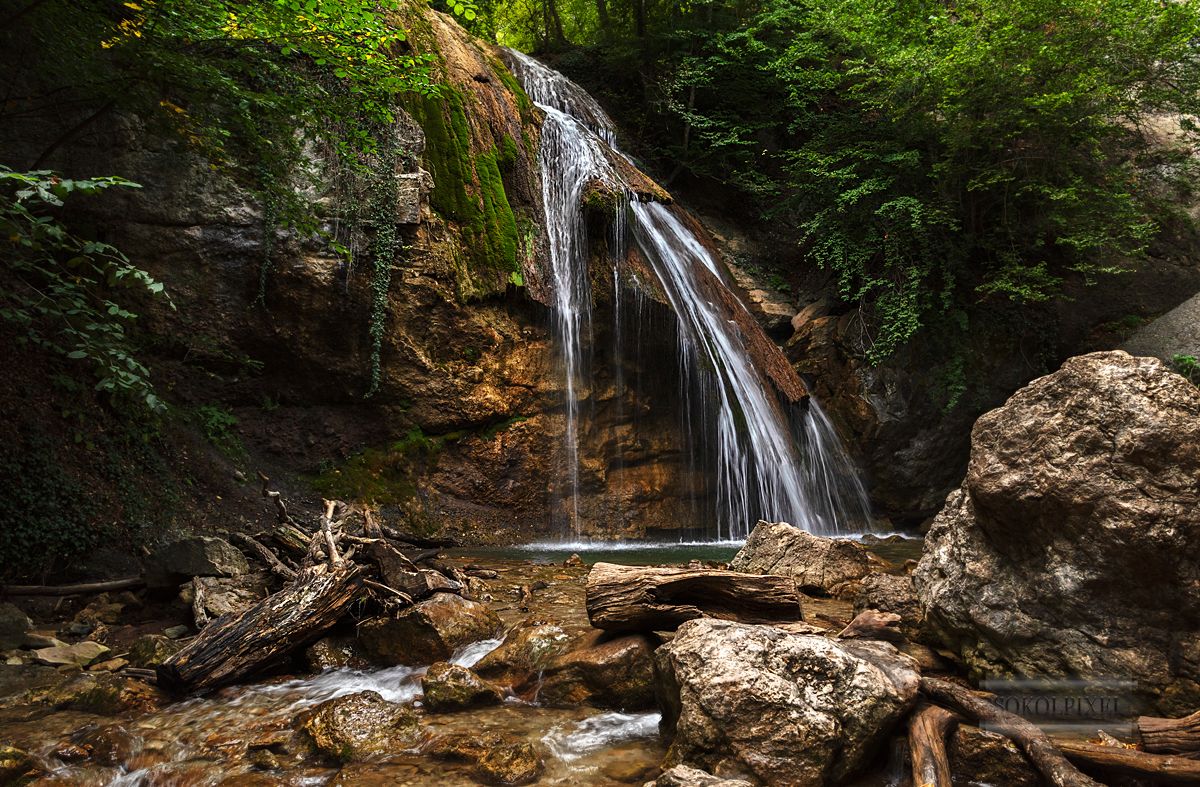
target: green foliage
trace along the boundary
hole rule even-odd
[[[372,302],[368,331],[371,345],[369,360],[369,386],[365,396],[369,397],[378,391],[382,375],[381,357],[382,341],[385,333],[392,268],[400,247],[395,221],[398,199],[398,188],[395,176],[398,153],[394,142],[386,148],[372,177],[369,195],[371,204],[374,239],[371,257],[372,265],[372,276],[371,280]]]
[[[137,318],[127,301],[138,293],[166,299],[164,285],[134,265],[114,246],[73,235],[54,214],[72,194],[94,194],[113,187],[137,188],[136,184],[114,177],[79,180],[63,179],[47,171],[18,173],[0,166],[0,232],[7,244],[3,262],[12,282],[0,292],[0,317],[25,330],[20,339],[70,359],[89,362],[97,379],[96,389],[110,395],[115,402],[135,401],[154,411],[163,408],[152,387],[147,368],[133,356],[125,328]]]
[[[206,439],[223,454],[232,459],[240,459],[245,457],[245,449],[237,432],[238,420],[228,409],[215,405],[200,405],[192,411],[194,421]]]
[[[19,450],[0,454],[0,479],[7,504],[0,511],[0,556],[5,567],[0,573],[16,574],[11,568],[20,565],[27,569],[42,568],[46,556],[72,556],[81,554],[98,545],[101,534],[90,529],[86,493],[76,480],[63,470],[52,449],[45,441],[31,440]]]
[[[1183,354],[1175,354],[1172,359],[1172,363],[1178,373],[1197,385],[1200,385],[1200,361],[1195,356]]]

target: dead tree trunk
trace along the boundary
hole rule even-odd
[[[1167,754],[1186,754],[1190,755],[1200,752],[1200,711],[1186,717],[1174,719],[1144,716],[1137,719],[1137,726],[1143,748],[1148,752]]]
[[[212,622],[192,641],[158,668],[159,685],[176,690],[203,690],[234,682],[267,668],[335,624],[362,593],[364,587],[358,567],[343,567],[333,570],[319,565],[301,572],[294,582],[240,615],[224,616]]]
[[[1137,779],[1149,779],[1153,784],[1176,785],[1200,785],[1200,761],[1180,756],[1154,754],[1127,748],[1072,741],[1058,744],[1065,756],[1076,764],[1104,775]]]
[[[586,609],[592,625],[604,630],[673,630],[685,621],[701,616],[760,623],[801,620],[803,616],[793,578],[706,569],[678,569],[623,566],[597,562],[588,575],[586,583]]]
[[[946,746],[946,735],[956,719],[955,714],[943,708],[931,705],[922,705],[910,716],[908,727],[908,738],[912,764],[912,775],[914,787],[952,787],[951,772]]]
[[[973,721],[986,721],[992,728],[1011,739],[1019,746],[1047,780],[1056,787],[1103,787],[1100,783],[1080,772],[1062,753],[1037,726],[1014,714],[1010,713],[963,687],[948,681],[932,678],[921,678],[921,689],[931,699],[960,713]]]

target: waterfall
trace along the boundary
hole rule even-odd
[[[727,273],[672,205],[628,199],[616,209],[612,281],[619,328],[621,243],[634,242],[678,320],[679,366],[683,382],[681,410],[686,436],[714,477],[716,537],[739,539],[758,518],[788,522],[815,533],[859,532],[870,527],[869,505],[856,469],[842,447],[828,418],[811,397],[801,407],[784,402],[763,370],[755,367],[743,328],[754,321],[728,286]],[[633,162],[617,148],[614,124],[589,94],[567,78],[522,53],[508,50],[510,66],[531,99],[545,111],[540,157],[552,284],[554,317],[565,376],[567,426],[565,447],[571,535],[579,536],[579,394],[590,375],[587,358],[591,342],[592,317],[587,233],[582,204],[588,187],[598,182],[621,186],[613,161]]]

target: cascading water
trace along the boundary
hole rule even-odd
[[[802,409],[783,403],[763,371],[756,367],[742,330],[749,318],[744,307],[728,290],[725,271],[672,206],[630,199],[618,207],[614,242],[623,245],[627,218],[632,237],[678,320],[679,356],[685,399],[682,411],[688,434],[713,470],[718,538],[741,538],[757,518],[789,522],[812,532],[833,533],[869,529],[870,517],[865,492],[827,417],[811,397]],[[613,161],[630,161],[616,146],[614,124],[589,94],[570,80],[526,55],[510,50],[510,65],[531,99],[545,111],[540,156],[554,295],[554,310],[566,381],[566,458],[570,497],[570,530],[579,536],[579,394],[589,373],[585,359],[591,336],[591,301],[588,271],[588,239],[582,201],[590,184],[622,185]],[[614,258],[613,278],[619,328],[620,252]]]

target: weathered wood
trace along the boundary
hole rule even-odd
[[[293,581],[298,574],[282,562],[279,557],[263,544],[250,536],[241,533],[232,535],[235,541],[249,549],[251,553],[263,562],[272,572],[286,581]]]
[[[254,674],[278,662],[298,647],[305,645],[340,620],[364,591],[360,568],[349,566],[330,571],[323,565],[303,570],[294,582],[239,615],[224,616],[212,622],[184,648],[158,667],[159,685],[177,690],[199,691],[231,683]]]
[[[842,630],[836,636],[841,639],[850,639],[854,638],[865,639],[899,640],[905,638],[897,627],[901,619],[899,614],[888,612],[882,612],[872,609],[866,609],[860,613]]]
[[[379,523],[375,518],[370,508],[364,504],[362,510],[364,521],[363,531],[365,536],[372,538],[383,538],[383,532]]]
[[[336,501],[324,500],[325,509],[320,519],[320,529],[324,538],[326,553],[331,568],[337,569],[345,562],[338,551],[332,528],[332,523]]]
[[[388,539],[425,548],[443,548],[460,546],[460,542],[451,538],[434,538],[401,531],[389,526],[381,525],[381,530]]]
[[[193,617],[197,630],[201,630],[207,627],[211,621],[206,610],[207,595],[201,577],[194,577],[191,581],[193,599],[192,604]]]
[[[1188,716],[1176,719],[1142,716],[1137,719],[1137,727],[1143,749],[1148,752],[1166,754],[1194,754],[1200,752],[1200,710]]]
[[[946,736],[957,718],[954,713],[937,706],[923,704],[911,714],[908,725],[908,740],[912,766],[911,770],[914,787],[952,787],[950,764],[946,748]]]
[[[288,557],[298,562],[304,558],[309,548],[312,538],[312,534],[292,524],[284,524],[278,526],[270,532],[270,537]]]
[[[1150,753],[1133,749],[1082,742],[1068,741],[1059,741],[1058,746],[1067,758],[1081,767],[1107,777],[1120,777],[1151,780],[1153,784],[1176,785],[1200,785],[1200,761],[1181,756]]]
[[[0,596],[64,596],[94,594],[140,588],[145,585],[145,580],[141,577],[129,577],[114,580],[66,585],[9,585],[0,587]]]
[[[1012,739],[1049,782],[1057,787],[1102,787],[1100,783],[1080,772],[1037,726],[1018,716],[1006,711],[966,688],[945,680],[923,677],[921,681],[921,690],[929,698],[956,711],[975,722],[984,721],[990,728]]]
[[[704,616],[748,622],[796,621],[802,619],[799,597],[793,579],[789,577],[751,574],[711,569],[682,569],[624,566],[607,563],[596,563],[588,574],[586,585],[586,607],[589,619],[596,628],[615,631],[672,630],[688,620]]]
[[[261,493],[263,497],[272,501],[276,510],[277,521],[281,524],[289,524],[293,522],[290,516],[279,492],[269,490],[270,478],[259,470],[258,476],[262,484]]]

